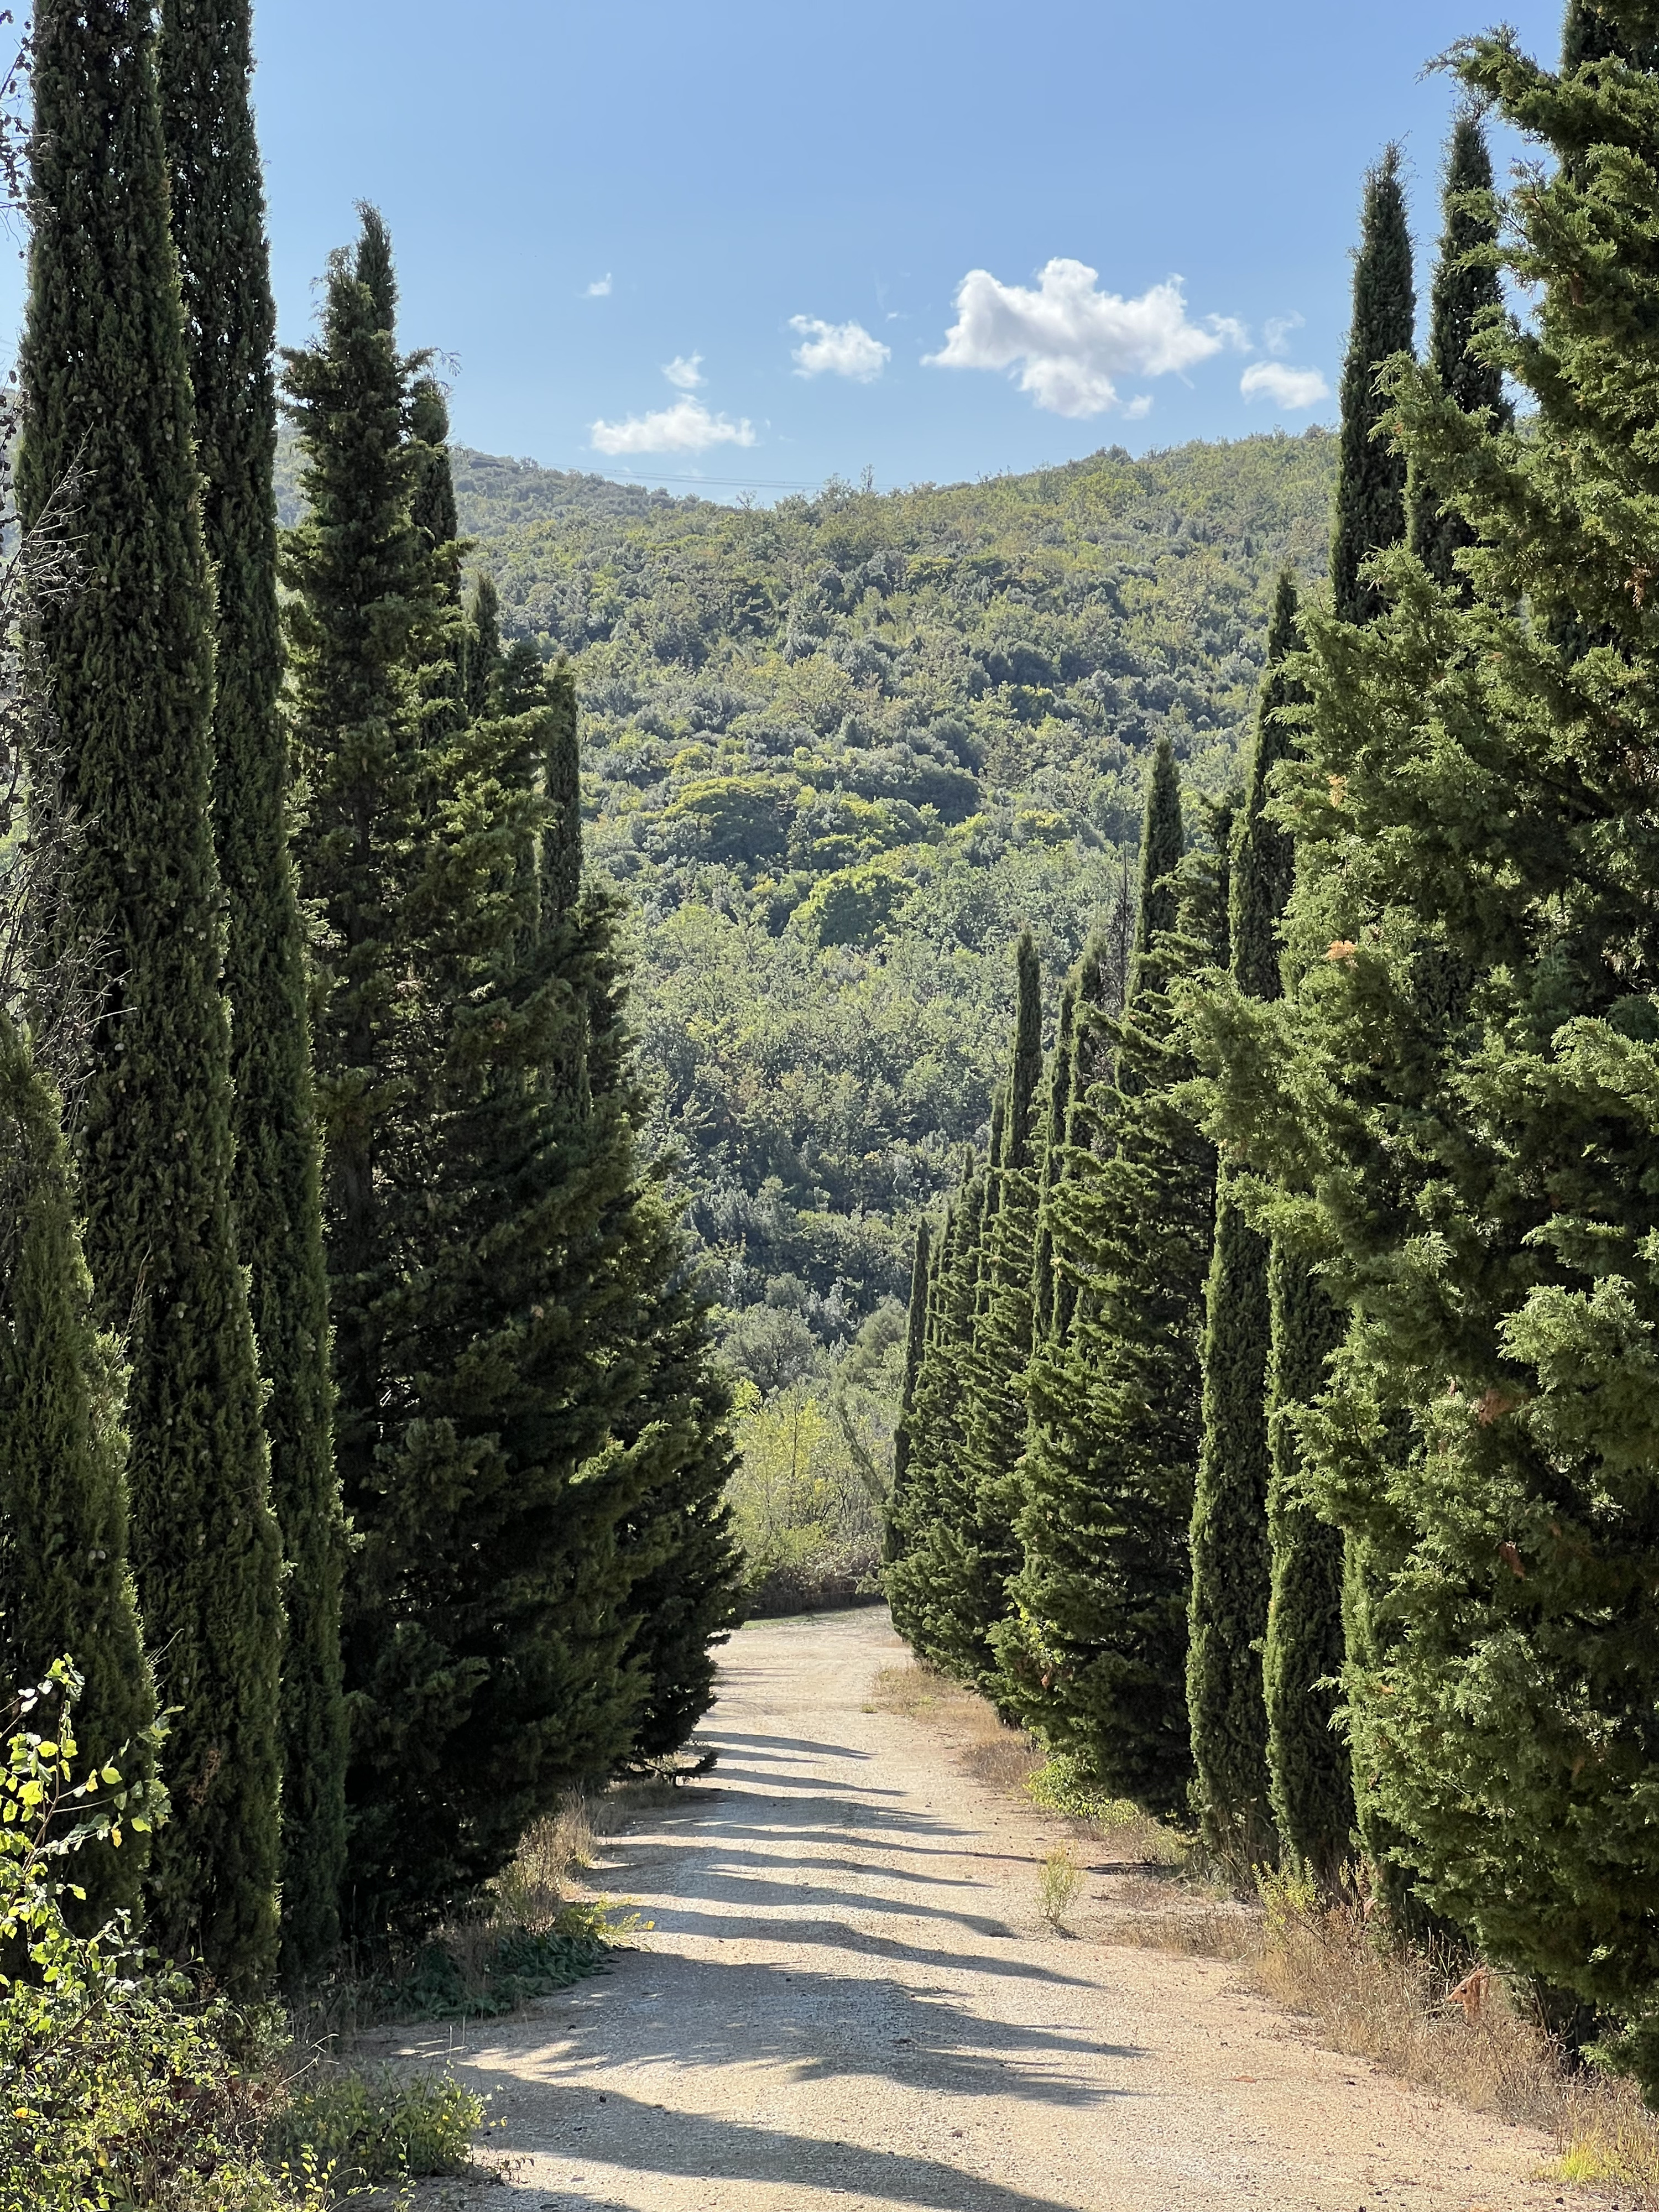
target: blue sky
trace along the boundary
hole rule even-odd
[[[1425,292],[1440,144],[1454,92],[1423,64],[1489,16],[1478,0],[839,0],[833,9],[787,0],[256,0],[257,88],[283,337],[305,336],[326,252],[349,234],[359,196],[384,208],[399,253],[405,337],[451,355],[456,436],[489,450],[651,477],[808,485],[872,467],[878,487],[1030,468],[1121,441],[1133,450],[1332,418],[1330,401],[1294,404],[1337,380],[1361,172],[1391,135],[1403,140],[1412,173]],[[1560,5],[1503,0],[1526,43],[1553,58]]]

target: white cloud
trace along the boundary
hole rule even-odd
[[[933,366],[993,369],[1019,368],[1019,384],[1044,410],[1073,417],[1097,415],[1118,403],[1115,379],[1122,375],[1177,374],[1219,350],[1224,340],[1188,321],[1181,280],[1173,276],[1132,300],[1097,290],[1097,271],[1075,260],[1054,258],[1038,273],[1037,289],[1005,285],[983,269],[969,271],[958,288],[955,302],[957,318],[939,353],[927,358]]]
[[[612,275],[608,271],[604,276],[589,283],[583,296],[595,298],[609,296],[612,289]]]
[[[702,452],[722,443],[750,447],[757,441],[753,428],[747,417],[735,423],[724,415],[713,416],[701,400],[687,396],[666,408],[614,423],[599,420],[591,426],[590,441],[595,450],[608,455]]]
[[[1270,319],[1264,326],[1264,341],[1269,355],[1282,356],[1287,349],[1289,333],[1303,327],[1304,319],[1300,313],[1293,313],[1290,315]]]
[[[1258,362],[1244,369],[1239,389],[1248,401],[1267,397],[1288,411],[1306,409],[1331,396],[1323,375],[1316,369],[1294,368],[1279,362]]]
[[[836,325],[814,317],[798,315],[790,318],[790,326],[805,342],[791,350],[798,374],[806,378],[827,372],[866,383],[878,377],[890,356],[890,349],[854,321]]]
[[[1237,319],[1211,314],[1205,319],[1206,327],[1224,345],[1235,350],[1247,352],[1253,350],[1248,326]]]
[[[1152,394],[1143,393],[1138,395],[1122,406],[1123,417],[1129,422],[1142,419],[1152,410],[1153,399]]]
[[[662,374],[677,388],[689,392],[701,386],[707,380],[699,371],[702,357],[699,352],[688,356],[677,356],[662,368]]]

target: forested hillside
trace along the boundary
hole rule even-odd
[[[1139,820],[1146,755],[1168,735],[1188,792],[1221,795],[1233,781],[1262,661],[1265,611],[1278,571],[1323,572],[1336,441],[1320,430],[1131,459],[1120,448],[1030,476],[881,495],[837,486],[764,509],[733,508],[459,449],[454,462],[460,525],[499,590],[503,631],[573,659],[582,704],[588,849],[637,902],[637,1025],[659,1090],[657,1133],[683,1151],[696,1230],[723,1264],[722,1296],[734,1315],[760,1306],[733,1345],[769,1382],[905,1286],[915,1213],[953,1177],[952,1151],[979,1132],[1012,1003],[1011,943],[1029,925],[1050,983],[1074,960],[1093,922],[1119,902]]]

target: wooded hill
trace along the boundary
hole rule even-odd
[[[638,902],[636,1024],[659,1095],[654,1135],[682,1148],[698,1234],[721,1257],[727,1307],[793,1311],[819,1341],[833,1341],[885,1296],[903,1295],[915,1212],[951,1183],[961,1141],[980,1135],[1012,1006],[1010,945],[1027,925],[1051,986],[1122,896],[1152,748],[1167,735],[1189,793],[1219,796],[1234,782],[1261,667],[1266,610],[1283,566],[1308,580],[1324,572],[1336,440],[1321,429],[1130,459],[1120,447],[1030,475],[879,495],[841,487],[747,510],[458,449],[453,459],[460,525],[499,590],[503,633],[572,657],[585,714],[584,802],[590,853]]]

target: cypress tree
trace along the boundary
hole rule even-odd
[[[33,27],[33,240],[22,368],[30,408],[18,479],[27,525],[74,468],[82,473],[76,531],[88,582],[78,596],[41,610],[42,653],[56,720],[66,739],[64,799],[86,829],[60,884],[61,927],[94,952],[107,985],[77,1121],[86,1249],[102,1326],[126,1333],[132,1559],[162,1699],[174,1710],[165,1761],[174,1813],[154,1844],[150,1893],[153,1930],[175,1956],[198,1951],[225,1986],[259,1988],[275,1965],[280,1767],[281,1555],[270,1506],[253,1335],[233,1233],[230,1042],[221,976],[221,891],[211,831],[214,605],[202,534],[187,346],[148,13],[109,0],[85,7],[42,0]]]
[[[465,704],[469,720],[479,720],[488,714],[492,704],[491,690],[501,663],[498,590],[488,571],[478,573],[467,609],[466,627]]]
[[[1051,1216],[1054,1187],[1061,1176],[1076,1066],[1074,1030],[1079,983],[1074,972],[1063,985],[1054,1045],[1051,1054],[1042,1151],[1042,1170],[1036,1206],[1032,1289],[1032,1346],[1053,1333],[1056,1311]]]
[[[926,1349],[931,1259],[931,1239],[928,1222],[924,1215],[917,1224],[907,1320],[905,1362],[899,1414],[893,1439],[893,1474],[884,1534],[884,1561],[890,1566],[898,1558],[899,1531],[907,1516],[908,1469],[911,1455],[911,1429],[917,1384]]]
[[[319,1039],[330,1125],[331,1251],[342,1356],[341,1453],[362,1547],[349,1582],[345,1660],[356,1711],[348,1791],[353,1821],[352,1926],[368,1941],[419,1929],[474,1897],[561,1790],[692,1724],[712,1686],[708,1649],[730,1614],[733,1563],[719,1495],[729,1460],[723,1395],[708,1370],[702,1307],[679,1279],[683,1259],[635,1154],[641,1097],[627,1045],[614,897],[582,884],[579,736],[569,671],[544,672],[532,653],[471,658],[490,714],[465,719],[456,544],[435,538],[453,512],[439,396],[395,346],[395,280],[383,227],[368,212],[356,252],[332,264],[320,343],[289,362],[289,380],[307,453],[312,516],[293,537],[297,722],[316,803],[303,849],[324,919]],[[637,1581],[654,1609],[647,1620],[629,1602]]]
[[[251,41],[248,0],[162,0],[160,90],[190,356],[206,551],[217,586],[213,818],[226,910],[226,988],[231,1012],[235,1215],[264,1382],[271,1492],[287,1565],[288,1632],[283,1666],[283,1805],[282,1876],[283,1973],[289,1986],[327,1960],[338,1937],[337,1895],[343,1861],[345,1727],[338,1641],[344,1532],[332,1455],[325,1275],[303,943],[286,826],[289,786],[286,736],[278,709],[282,657],[276,574],[274,328],[261,173],[250,99]]]
[[[1024,931],[1015,946],[1016,996],[1008,1075],[995,1104],[974,1328],[962,1370],[965,1384],[959,1472],[963,1510],[938,1565],[941,1578],[933,1595],[938,1617],[951,1623],[945,1644],[951,1670],[995,1699],[999,1684],[990,1634],[1006,1613],[1006,1583],[1019,1562],[1012,1524],[1018,1501],[1017,1470],[1027,1427],[1023,1379],[1030,1354],[1036,1198],[1037,1094],[1042,1072],[1040,968],[1030,933]]]
[[[1449,397],[1467,413],[1489,412],[1494,422],[1510,419],[1500,368],[1474,349],[1481,331],[1503,321],[1503,296],[1496,261],[1497,239],[1490,155],[1478,114],[1467,107],[1455,120],[1447,153],[1443,189],[1443,228],[1431,290],[1427,362]],[[1408,543],[1438,582],[1453,581],[1455,553],[1474,542],[1471,528],[1462,516],[1442,508],[1420,470],[1407,469]]]
[[[1656,607],[1644,583],[1652,495],[1647,458],[1659,428],[1659,285],[1645,213],[1659,193],[1659,76],[1612,52],[1553,77],[1500,33],[1460,50],[1464,82],[1555,157],[1516,200],[1506,267],[1540,299],[1535,323],[1503,331],[1502,364],[1536,404],[1522,427],[1471,418],[1427,370],[1396,369],[1392,391],[1403,447],[1477,533],[1466,595],[1400,555],[1387,564],[1389,611],[1365,628],[1310,617],[1308,763],[1287,773],[1301,854],[1289,927],[1302,963],[1293,998],[1261,1023],[1263,1056],[1240,1078],[1223,1116],[1283,1177],[1285,1207],[1353,1316],[1322,1400],[1302,1424],[1321,1504],[1365,1550],[1368,1634],[1350,1642],[1346,1684],[1358,1782],[1373,1801],[1399,1875],[1498,1963],[1563,1988],[1623,2025],[1603,2039],[1659,2097],[1659,1858],[1650,1809],[1652,1717],[1659,1688],[1659,1505],[1651,1419],[1656,952],[1649,890],[1659,863],[1645,763],[1655,744]],[[1597,10],[1628,52],[1654,35],[1652,8],[1609,0]]]
[[[1269,1538],[1268,1363],[1272,1334],[1267,1240],[1249,1224],[1225,1168],[1218,1176],[1215,1241],[1207,1288],[1203,1346],[1203,1434],[1193,1512],[1188,1700],[1200,1825],[1211,1851],[1238,1872],[1273,1858],[1276,1841],[1269,1805],[1268,1710],[1263,1696],[1264,1653],[1276,1576]],[[1294,690],[1284,663],[1298,645],[1295,582],[1287,570],[1279,576],[1270,627],[1249,778],[1231,872],[1230,960],[1235,986],[1259,999],[1279,996],[1277,925],[1291,889],[1291,859],[1288,837],[1266,811],[1273,773],[1291,738],[1281,715]],[[1300,1584],[1279,1577],[1279,1604],[1295,1603]],[[1288,1545],[1282,1567],[1296,1571]]]
[[[128,1514],[118,1350],[93,1326],[91,1290],[74,1217],[70,1171],[55,1088],[33,1060],[27,1035],[0,1006],[0,1650],[9,1684],[36,1683],[57,1658],[70,1655],[83,1682],[74,1723],[82,1760],[97,1768],[115,1760],[137,1812],[154,1792],[156,1701],[128,1558]],[[118,1849],[100,1843],[78,1856],[75,1878],[86,1887],[91,1925],[99,1926],[117,1906],[135,1907],[149,1853],[141,1833]]]
[[[1390,404],[1376,381],[1382,365],[1412,349],[1415,309],[1411,251],[1397,148],[1391,145],[1366,179],[1359,246],[1355,262],[1352,326],[1340,383],[1340,457],[1331,558],[1332,597],[1340,617],[1362,622],[1378,611],[1376,588],[1360,572],[1371,554],[1403,538],[1406,524],[1406,463],[1392,440],[1378,434]]]
[[[1173,755],[1165,739],[1153,758],[1141,848],[1141,896],[1127,1001],[1109,1033],[1116,1053],[1114,1080],[1092,1084],[1073,1114],[1073,1142],[1051,1206],[1056,1262],[1076,1282],[1076,1302],[1065,1339],[1040,1346],[1030,1369],[1030,1425],[1018,1528],[1024,1560],[1010,1589],[1017,1611],[996,1635],[1006,1705],[1055,1749],[1074,1755],[1097,1782],[1163,1814],[1183,1808],[1192,1768],[1185,1692],[1189,1532],[1200,1434],[1199,1341],[1213,1225],[1214,1153],[1190,1122],[1179,1088],[1191,1075],[1169,985],[1212,963],[1222,948],[1214,862],[1182,871],[1182,823]]]
[[[884,1576],[896,1627],[921,1657],[938,1666],[948,1666],[957,1645],[954,1617],[942,1595],[954,1585],[956,1534],[966,1519],[963,1463],[966,1368],[972,1347],[988,1175],[971,1146],[966,1148],[960,1186],[949,1212],[934,1264],[927,1343],[916,1383],[905,1498],[895,1503],[893,1546],[898,1556]]]
[[[621,1417],[617,1431],[635,1454],[641,1494],[625,1524],[625,1558],[630,1578],[627,1603],[637,1624],[623,1657],[623,1673],[641,1685],[631,1741],[635,1759],[664,1759],[684,1743],[715,1698],[715,1648],[738,1619],[738,1590],[741,1565],[724,1493],[737,1462],[728,1425],[730,1392],[712,1362],[706,1302],[686,1279],[683,1241],[665,1207],[647,1193],[637,1208],[633,1248],[642,1258],[639,1335],[650,1350],[649,1367],[635,1402]]]

